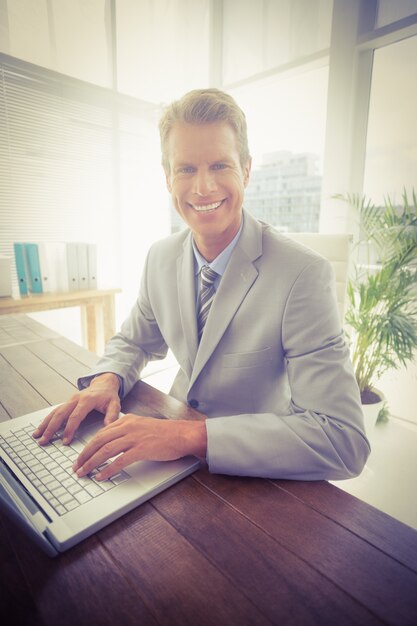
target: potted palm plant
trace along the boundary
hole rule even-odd
[[[404,190],[401,205],[394,204],[389,197],[385,197],[384,206],[375,206],[370,200],[356,196],[338,196],[349,203],[357,210],[360,234],[356,249],[354,268],[348,286],[348,307],[345,318],[347,334],[350,342],[353,367],[361,395],[367,429],[369,434],[379,415],[383,416],[387,414],[383,395],[376,387],[381,376],[387,371],[408,364],[413,360],[417,346],[417,197],[413,189],[411,202]],[[378,408],[372,411],[372,404],[381,403]]]

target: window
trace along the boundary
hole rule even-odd
[[[321,52],[329,48],[333,0],[259,0],[223,0],[223,82],[230,85],[242,80],[255,77],[257,74],[270,71],[287,64],[293,63]]]
[[[118,323],[122,320],[131,306],[138,289],[140,272],[149,242],[168,232],[168,211],[166,199],[161,199],[162,181],[154,182],[160,170],[159,143],[156,121],[157,108],[94,86],[0,55],[0,251],[13,257],[13,241],[89,241],[97,244],[99,287],[116,286],[124,288],[118,307]],[[14,274],[14,293],[18,294],[17,281]],[[120,245],[124,236],[125,246]],[[160,218],[166,212],[165,220]]]
[[[371,89],[365,168],[364,193],[376,203],[382,203],[384,196],[388,194],[393,201],[400,201],[404,188],[410,195],[413,188],[417,191],[417,119],[415,113],[415,104],[417,97],[417,90],[414,78],[417,74],[417,35],[375,51]],[[391,412],[404,417],[417,423],[417,416],[415,394],[417,373],[415,364],[411,363],[407,368],[391,372],[385,376],[381,384],[388,399]],[[402,393],[397,393],[400,384]]]
[[[417,13],[417,0],[378,0],[378,11],[377,15],[376,28],[382,27],[406,17],[410,16],[415,13]]]
[[[323,61],[320,66],[307,70],[300,70],[284,77],[280,75],[234,89],[230,91],[246,114],[248,125],[249,145],[253,158],[251,179],[245,194],[245,206],[258,218],[269,222],[283,231],[292,232],[318,231],[319,219],[323,153],[324,147],[326,116],[328,70],[327,62]],[[261,197],[267,197],[267,202],[260,204]]]
[[[400,198],[404,188],[411,190],[413,186],[417,189],[417,121],[415,103],[417,99],[417,85],[413,77],[417,76],[417,35],[377,50],[374,54],[366,151],[364,191],[376,202],[382,201],[384,195],[389,194],[393,199]]]
[[[21,0],[1,3],[4,7],[1,14],[0,37],[0,50],[12,56],[64,74],[102,86],[111,87],[112,73],[110,14],[110,3],[105,0],[73,0],[66,2],[59,0]]]
[[[117,89],[121,92],[153,102],[168,102],[191,89],[208,86],[209,77],[209,28],[210,0],[155,0],[145,2],[136,0],[116,0],[117,47],[117,68],[118,82]]]
[[[77,82],[66,82],[57,75],[41,73],[32,66],[9,62],[3,57],[0,79],[0,125],[1,227],[1,250],[11,255],[13,241],[74,240],[92,241],[106,248],[109,258],[103,259],[101,277],[107,276],[108,283],[116,285],[117,265],[109,259],[116,256],[118,216],[114,210],[115,184],[113,157],[115,138],[113,130],[113,104],[111,98]]]

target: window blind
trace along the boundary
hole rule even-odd
[[[116,268],[119,224],[117,194],[117,123],[115,112],[114,94],[110,90],[98,89],[88,84],[0,55],[0,252],[13,257],[13,241],[89,241],[105,247],[106,254],[113,255]],[[18,293],[16,275],[12,271],[14,293]]]

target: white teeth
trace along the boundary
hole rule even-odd
[[[210,211],[216,209],[221,205],[221,201],[219,202],[218,202],[206,205],[192,205],[195,210],[201,212]]]

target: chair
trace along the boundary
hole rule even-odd
[[[353,235],[348,233],[325,234],[321,233],[285,233],[285,236],[314,250],[330,261],[333,267],[336,279],[337,302],[338,302],[340,318],[343,325],[346,304],[346,299],[349,270],[349,263],[353,240]]]

